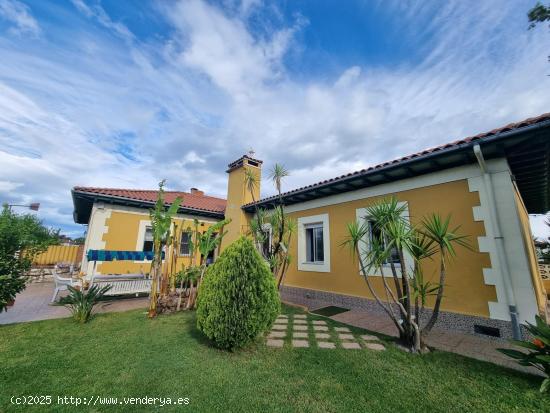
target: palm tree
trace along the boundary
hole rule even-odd
[[[168,241],[170,231],[172,222],[172,218],[177,212],[182,201],[181,197],[176,198],[166,211],[165,207],[164,192],[165,179],[159,183],[159,189],[156,203],[154,209],[150,210],[151,227],[153,238],[153,258],[151,266],[151,273],[152,279],[149,310],[148,315],[149,319],[155,317],[157,314],[158,295],[159,285],[163,284],[162,263],[162,256],[163,248]]]
[[[264,210],[255,205],[255,215],[250,223],[250,233],[254,239],[257,248],[260,253],[269,264],[273,275],[277,280],[279,289],[283,283],[285,275],[292,258],[289,253],[289,247],[292,237],[296,230],[296,225],[286,215],[284,211],[282,192],[282,182],[285,177],[289,176],[289,172],[280,164],[275,164],[269,175],[277,191],[279,204],[269,214]],[[245,170],[245,183],[248,190],[251,193],[254,204],[256,201],[254,196],[258,183],[258,177],[253,171]],[[265,232],[269,225],[274,238],[270,241],[269,233]],[[263,248],[266,242],[271,242],[268,249]]]
[[[354,222],[347,225],[347,238],[342,243],[352,251],[353,256],[358,258],[362,275],[372,296],[383,309],[398,329],[400,340],[414,352],[423,351],[423,337],[428,333],[437,320],[443,295],[446,271],[446,263],[449,256],[455,256],[455,245],[468,247],[465,237],[458,234],[458,228],[449,231],[450,216],[444,221],[436,213],[424,219],[419,227],[411,226],[404,215],[406,207],[399,204],[394,197],[375,204],[367,208],[367,215],[361,224]],[[421,263],[425,259],[429,259],[439,251],[441,255],[439,283],[424,280]],[[432,315],[425,327],[421,326],[422,314],[428,297],[436,294],[436,303]],[[377,270],[380,274],[385,298],[383,302],[371,281],[370,273]],[[383,269],[393,262],[392,255],[398,255],[398,265],[390,265],[394,281],[395,293],[388,285]],[[405,254],[413,260],[412,268],[408,268]],[[399,308],[399,317],[394,313],[393,306]]]
[[[464,247],[470,249],[470,245],[467,241],[467,237],[458,233],[459,226],[452,230],[449,229],[450,219],[450,215],[443,221],[439,215],[433,214],[423,220],[423,231],[424,235],[433,241],[439,250],[440,258],[440,265],[439,288],[437,292],[436,300],[433,311],[429,321],[423,330],[423,334],[428,334],[436,322],[439,315],[440,308],[444,290],[446,275],[446,266],[448,258],[456,256],[455,245],[459,245]]]

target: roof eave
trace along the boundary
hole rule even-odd
[[[74,208],[73,217],[75,223],[86,224],[88,223],[93,203],[98,202],[104,202],[110,204],[150,209],[156,203],[152,201],[138,200],[129,198],[83,191],[73,189],[71,190]],[[224,219],[224,212],[220,212],[195,208],[189,207],[179,207],[178,213],[193,215],[207,218]],[[81,211],[79,207],[78,199],[87,199],[91,204],[88,211]],[[169,203],[165,203],[166,207],[170,205]]]
[[[524,135],[550,126],[550,119],[541,122],[502,132],[458,144],[448,148],[444,148],[430,153],[413,157],[368,171],[344,176],[328,182],[283,194],[283,203],[287,205],[299,203],[340,193],[347,192],[367,187],[420,175],[438,170],[446,169],[456,165],[444,164],[444,162],[435,162],[436,158],[448,157],[454,154],[466,153],[463,164],[476,162],[470,150],[477,143],[483,148],[518,135]],[[245,205],[241,208],[247,212],[254,212],[255,206],[270,209],[279,202],[276,196]],[[411,166],[433,161],[434,169],[411,174]],[[357,180],[363,181],[363,184],[354,186],[348,185],[345,189],[329,190],[337,186],[341,186]],[[387,179],[390,172],[394,173],[400,169],[407,173],[401,177]],[[382,175],[386,178],[378,182],[371,182],[369,178]],[[548,209],[550,205],[544,205],[540,210]]]

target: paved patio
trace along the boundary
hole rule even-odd
[[[17,295],[14,306],[9,308],[7,312],[0,313],[0,324],[6,324],[60,318],[70,317],[70,311],[63,306],[50,305],[50,301],[54,290],[54,283],[48,281],[29,284],[25,290]],[[124,311],[141,308],[146,308],[148,304],[148,298],[125,298],[99,303],[96,307],[95,311],[99,313],[106,312],[111,312]]]

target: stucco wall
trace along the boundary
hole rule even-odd
[[[435,212],[444,217],[450,214],[454,225],[461,225],[460,232],[469,235],[473,250],[468,250],[461,247],[457,247],[457,257],[449,264],[443,310],[489,317],[488,302],[497,300],[494,286],[484,284],[483,269],[491,266],[488,253],[479,253],[478,237],[485,235],[483,223],[474,221],[472,208],[480,203],[478,192],[470,192],[467,179],[403,191],[395,193],[399,201],[407,203],[410,215],[410,220],[413,225],[418,224],[425,215]],[[331,265],[330,272],[298,271],[297,237],[294,237],[291,247],[293,254],[293,261],[286,278],[285,285],[316,290],[327,291],[348,295],[372,298],[363,280],[359,275],[357,261],[352,258],[348,250],[340,246],[346,237],[346,224],[356,220],[356,210],[373,204],[386,196],[375,196],[368,198],[294,212],[289,215],[294,219],[314,215],[329,214]],[[423,269],[426,278],[438,282],[438,260],[432,261],[425,261]],[[381,277],[373,277],[374,283],[378,288],[382,288]]]
[[[519,216],[526,255],[528,262],[531,279],[535,292],[536,303],[540,314],[547,317],[547,297],[545,287],[541,275],[537,259],[535,247],[532,234],[530,228],[529,217],[518,191],[514,185],[514,195]]]
[[[119,250],[138,251],[142,250],[144,230],[146,226],[151,224],[148,211],[136,208],[108,205],[97,205],[93,207],[99,211],[92,217],[89,225],[90,229],[87,237],[86,250],[91,249]],[[113,262],[97,263],[95,274],[121,274],[142,272],[149,273],[151,266],[150,262],[112,261]],[[180,228],[193,228],[193,216],[185,215],[178,215],[174,220]],[[199,230],[203,232],[216,221],[196,217],[200,220]],[[178,256],[177,269],[184,265],[189,265],[191,258],[187,256]],[[92,273],[93,263],[87,263],[88,274]]]

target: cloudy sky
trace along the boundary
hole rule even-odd
[[[84,227],[73,224],[70,190],[74,185],[137,188],[154,188],[159,180],[166,177],[170,189],[188,190],[192,185],[224,198],[226,185],[225,165],[252,148],[268,167],[279,160],[292,172],[285,189],[300,186],[550,111],[549,40],[546,25],[528,31],[526,13],[535,1],[347,1],[295,0],[146,1],[100,0],[45,1],[0,0],[0,201],[14,203],[41,202],[40,218],[74,237],[82,233]],[[538,236],[545,235],[540,219],[533,227]],[[269,183],[264,182],[263,195],[270,195]]]

